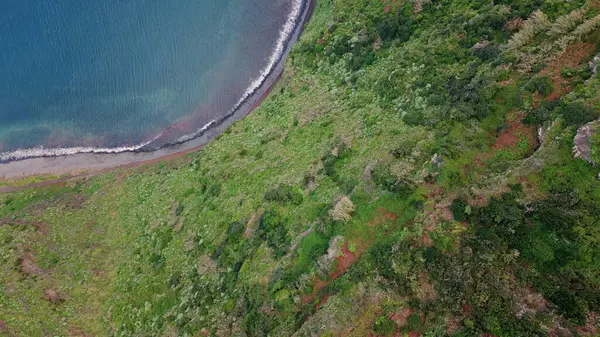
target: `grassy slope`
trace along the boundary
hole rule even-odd
[[[576,326],[591,325],[600,305],[597,255],[599,190],[596,168],[569,155],[574,126],[568,126],[567,108],[552,108],[538,124],[551,125],[546,142],[534,155],[536,126],[523,125],[520,120],[540,104],[542,96],[526,91],[527,84],[545,75],[543,64],[528,72],[518,72],[519,52],[532,56],[549,39],[540,34],[517,52],[490,48],[490,55],[473,52],[471,46],[483,39],[502,47],[513,34],[503,29],[504,23],[540,8],[553,20],[584,4],[580,1],[513,2],[513,11],[469,1],[434,1],[415,14],[415,6],[398,1],[324,1],[319,1],[313,19],[291,56],[283,79],[260,108],[188,160],[114,172],[88,179],[0,196],[0,334],[34,336],[256,335],[390,335],[395,331],[437,335],[533,335],[563,328],[576,333]],[[582,102],[598,113],[597,78],[583,84],[584,72],[564,80],[563,103]],[[349,221],[333,221],[328,213],[345,194],[356,207]],[[581,37],[590,43],[587,55],[570,67],[579,71],[595,51],[598,33]],[[435,153],[445,160],[442,166],[431,163]],[[548,220],[564,214],[557,223]],[[591,7],[588,18],[598,11]]]

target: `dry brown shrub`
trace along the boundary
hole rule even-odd
[[[507,31],[517,31],[523,28],[524,26],[525,20],[521,19],[523,18],[518,17],[509,21],[504,25],[504,29]]]
[[[329,215],[332,220],[337,221],[348,221],[352,218],[352,214],[355,209],[354,205],[348,197],[344,196],[337,203],[333,209],[329,211]]]
[[[22,273],[27,276],[39,276],[45,274],[45,271],[35,262],[33,254],[29,253],[24,253],[22,257],[19,262],[19,268]]]
[[[48,301],[53,304],[58,304],[64,301],[64,299],[56,290],[49,288],[44,290],[44,294],[42,298]]]

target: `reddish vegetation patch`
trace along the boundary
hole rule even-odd
[[[90,269],[89,272],[94,276],[103,276],[107,273],[103,270],[99,269]]]
[[[555,100],[568,93],[573,89],[568,80],[561,75],[561,69],[573,68],[577,67],[583,63],[596,49],[596,45],[593,43],[576,43],[567,47],[567,49],[550,65],[540,72],[540,76],[548,76],[553,83],[555,91],[548,96],[546,100],[551,101]]]
[[[450,336],[462,329],[463,327],[462,319],[458,317],[454,316],[452,316],[446,319],[446,334]]]
[[[525,22],[523,18],[519,17],[517,18],[507,22],[504,26],[504,29],[507,31],[517,31],[523,28]]]
[[[0,320],[0,332],[2,335],[11,336],[12,336],[9,329],[7,325],[4,321]]]
[[[92,336],[85,333],[82,329],[75,327],[71,327],[68,331],[68,336],[73,337],[92,337]]]
[[[422,236],[415,239],[415,243],[417,247],[432,247],[434,243],[430,236],[428,232],[424,232]]]
[[[483,168],[486,166],[485,162],[491,158],[492,158],[492,155],[490,153],[486,153],[480,152],[473,158],[473,162],[472,163],[475,168]],[[491,139],[492,139],[491,135],[490,138]]]
[[[422,271],[419,275],[419,287],[417,295],[421,302],[431,302],[437,300],[437,295],[435,291],[433,286],[429,280],[428,274]]]
[[[600,332],[600,315],[593,312],[589,312],[587,316],[586,323],[586,325],[582,326],[578,326],[577,329],[578,333],[583,336],[597,336]]]
[[[465,316],[470,317],[472,314],[472,308],[471,306],[467,304],[463,304],[462,307],[462,312]]]
[[[478,194],[473,198],[472,198],[467,201],[470,207],[483,207],[487,205],[489,201],[488,197],[487,196]]]
[[[424,211],[425,219],[423,220],[424,230],[423,235],[419,238],[414,239],[414,244],[418,246],[424,246],[429,247],[434,244],[429,234],[437,229],[439,224],[445,221],[451,222],[455,220],[452,213],[449,208],[452,204],[451,200],[453,199],[452,195],[447,195],[445,190],[436,184],[425,183],[420,186],[428,190],[426,194],[427,200],[425,204]]]
[[[89,230],[93,230],[96,225],[96,222],[94,221],[88,221],[86,224],[87,229]]]
[[[403,327],[407,325],[408,323],[408,317],[413,314],[413,310],[409,308],[404,308],[400,311],[395,313],[391,313],[388,315],[389,319],[395,322],[399,327]]]
[[[535,127],[527,127],[521,121],[524,116],[522,113],[518,113],[512,118],[506,120],[505,123],[506,127],[499,133],[493,146],[493,149],[497,151],[514,148],[518,146],[519,142],[524,138],[532,149],[537,146],[537,131]]]
[[[387,14],[392,11],[393,8],[398,6],[399,1],[397,0],[381,0],[381,3],[386,5],[383,11],[384,14]]]
[[[390,221],[394,221],[396,220],[398,216],[397,215],[382,208],[377,209],[377,214],[375,218],[366,225],[371,228],[376,227],[382,224]]]
[[[210,336],[210,332],[206,330],[203,329],[203,330],[195,334],[194,337],[206,337]]]

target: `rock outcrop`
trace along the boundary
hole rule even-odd
[[[592,136],[600,132],[600,119],[589,123],[579,128],[576,135],[574,139],[573,153],[576,158],[581,158],[594,165],[596,165],[591,155],[592,153]]]

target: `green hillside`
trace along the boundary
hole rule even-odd
[[[0,336],[515,336],[598,336],[600,332],[600,185],[600,123],[591,122],[600,116],[600,81],[593,58],[600,52],[600,1],[573,0],[318,0],[312,19],[288,59],[284,76],[261,107],[234,125],[199,152],[176,160],[0,195]],[[572,151],[577,129],[586,124],[587,136],[579,140],[578,159]]]

